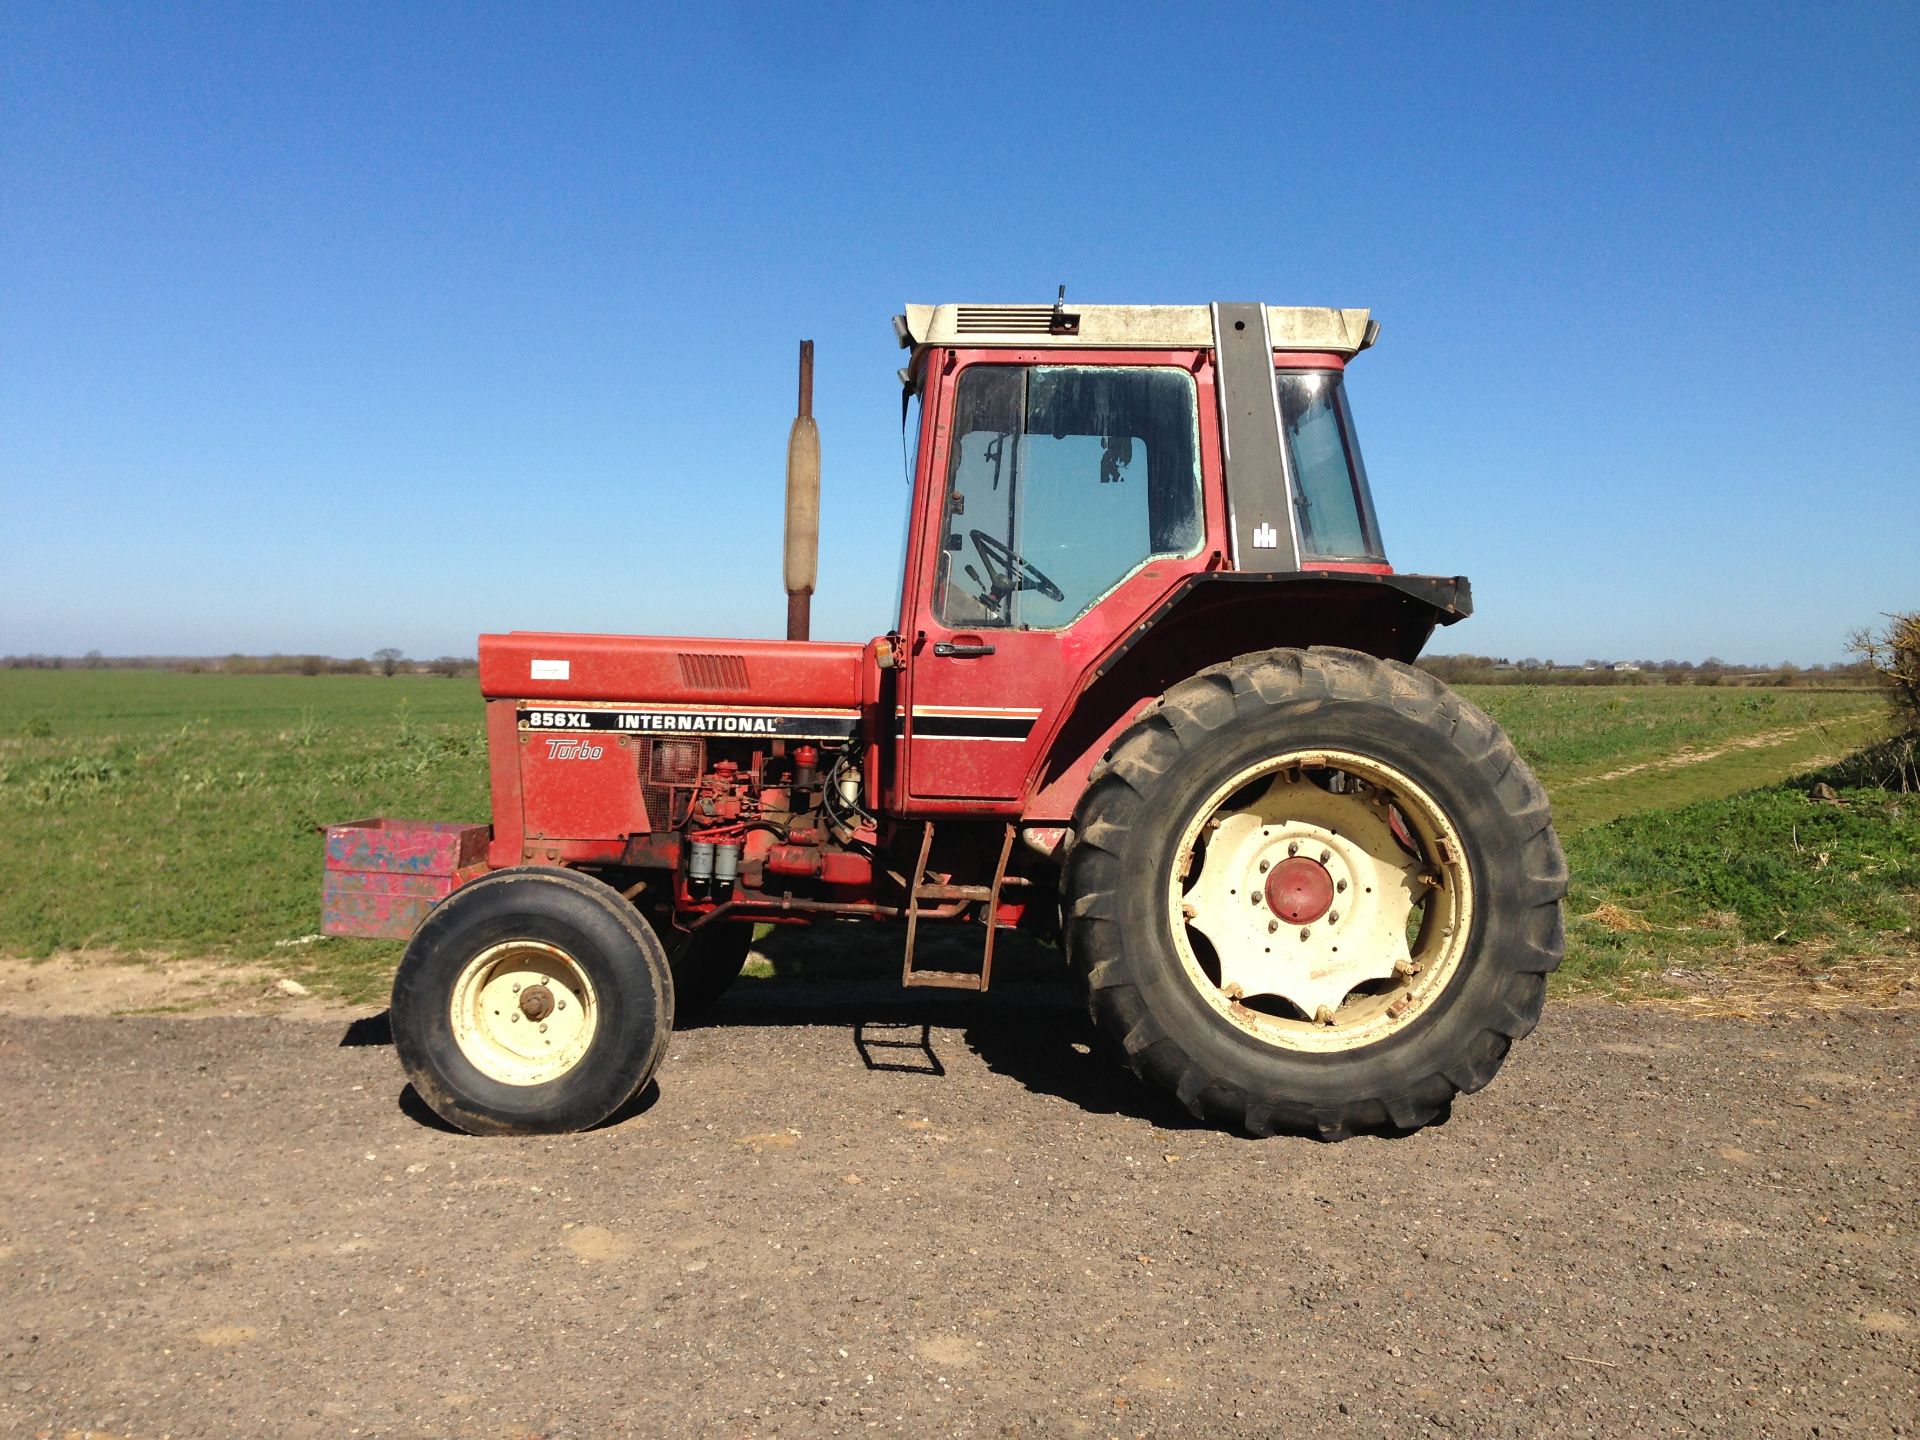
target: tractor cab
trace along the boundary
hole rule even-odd
[[[1216,643],[1244,624],[1249,636],[1269,628],[1277,592],[1196,591],[1212,576],[1345,586],[1322,618],[1353,641],[1411,652],[1434,625],[1465,612],[1460,584],[1435,607],[1423,587],[1357,590],[1352,581],[1391,578],[1344,387],[1345,365],[1379,333],[1367,311],[1262,306],[1086,306],[1070,311],[1048,306],[911,305],[894,323],[911,361],[900,374],[921,415],[898,631],[904,651],[888,803],[911,814],[986,807],[1038,820],[1065,818],[1083,770],[1045,775],[1065,713],[1101,665],[1126,663],[1123,655],[1159,623],[1206,611]]]

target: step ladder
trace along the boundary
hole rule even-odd
[[[927,881],[926,869],[933,836],[933,824],[930,820],[926,825],[908,893],[907,924],[902,979],[903,986],[985,991],[989,987],[996,936],[996,919],[1000,894],[1007,881],[1006,873],[1015,835],[1015,825],[1007,823],[991,886],[957,885]],[[985,937],[983,959],[980,972],[916,969],[914,962],[919,921],[924,913],[922,901],[945,905],[957,901],[982,903],[984,907]]]

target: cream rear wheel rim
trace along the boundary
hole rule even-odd
[[[599,1018],[596,990],[580,964],[561,948],[532,940],[514,940],[490,947],[467,962],[452,990],[451,1019],[454,1038],[463,1056],[482,1074],[501,1083],[519,1086],[539,1085],[560,1078],[579,1064],[591,1046]]]
[[[1221,784],[1198,806],[1180,835],[1167,887],[1170,929],[1183,973],[1208,1005],[1240,1029],[1277,1048],[1319,1052],[1347,1050],[1379,1042],[1417,1022],[1453,979],[1466,948],[1473,914],[1473,882],[1461,839],[1440,804],[1409,775],[1380,760],[1340,749],[1292,751],[1245,767]]]

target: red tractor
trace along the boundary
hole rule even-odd
[[[899,318],[913,483],[901,596],[892,631],[865,644],[807,641],[819,468],[806,363],[789,461],[786,642],[514,632],[479,639],[491,772],[491,827],[374,820],[329,830],[326,930],[410,937],[391,996],[394,1040],[412,1085],[440,1117],[469,1132],[566,1132],[602,1122],[653,1076],[674,1021],[708,1007],[743,967],[756,926],[904,920],[904,983],[985,990],[999,928],[1056,934],[1097,1023],[1139,1074],[1173,1092],[1195,1115],[1255,1133],[1414,1130],[1487,1081],[1536,1019],[1561,950],[1565,867],[1543,790],[1487,715],[1407,662],[1472,607],[1465,578],[1398,575],[1386,563],[1345,393],[1345,366],[1378,335],[1368,312],[1256,305],[1067,306],[912,306]],[[916,942],[930,923],[979,927],[978,970],[917,966]]]

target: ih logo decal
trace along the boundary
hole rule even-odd
[[[588,761],[599,760],[604,753],[604,747],[585,740],[556,737],[547,737],[548,760],[579,760]]]
[[[1255,529],[1252,539],[1253,548],[1278,548],[1278,536],[1276,528],[1270,523],[1262,523]]]

